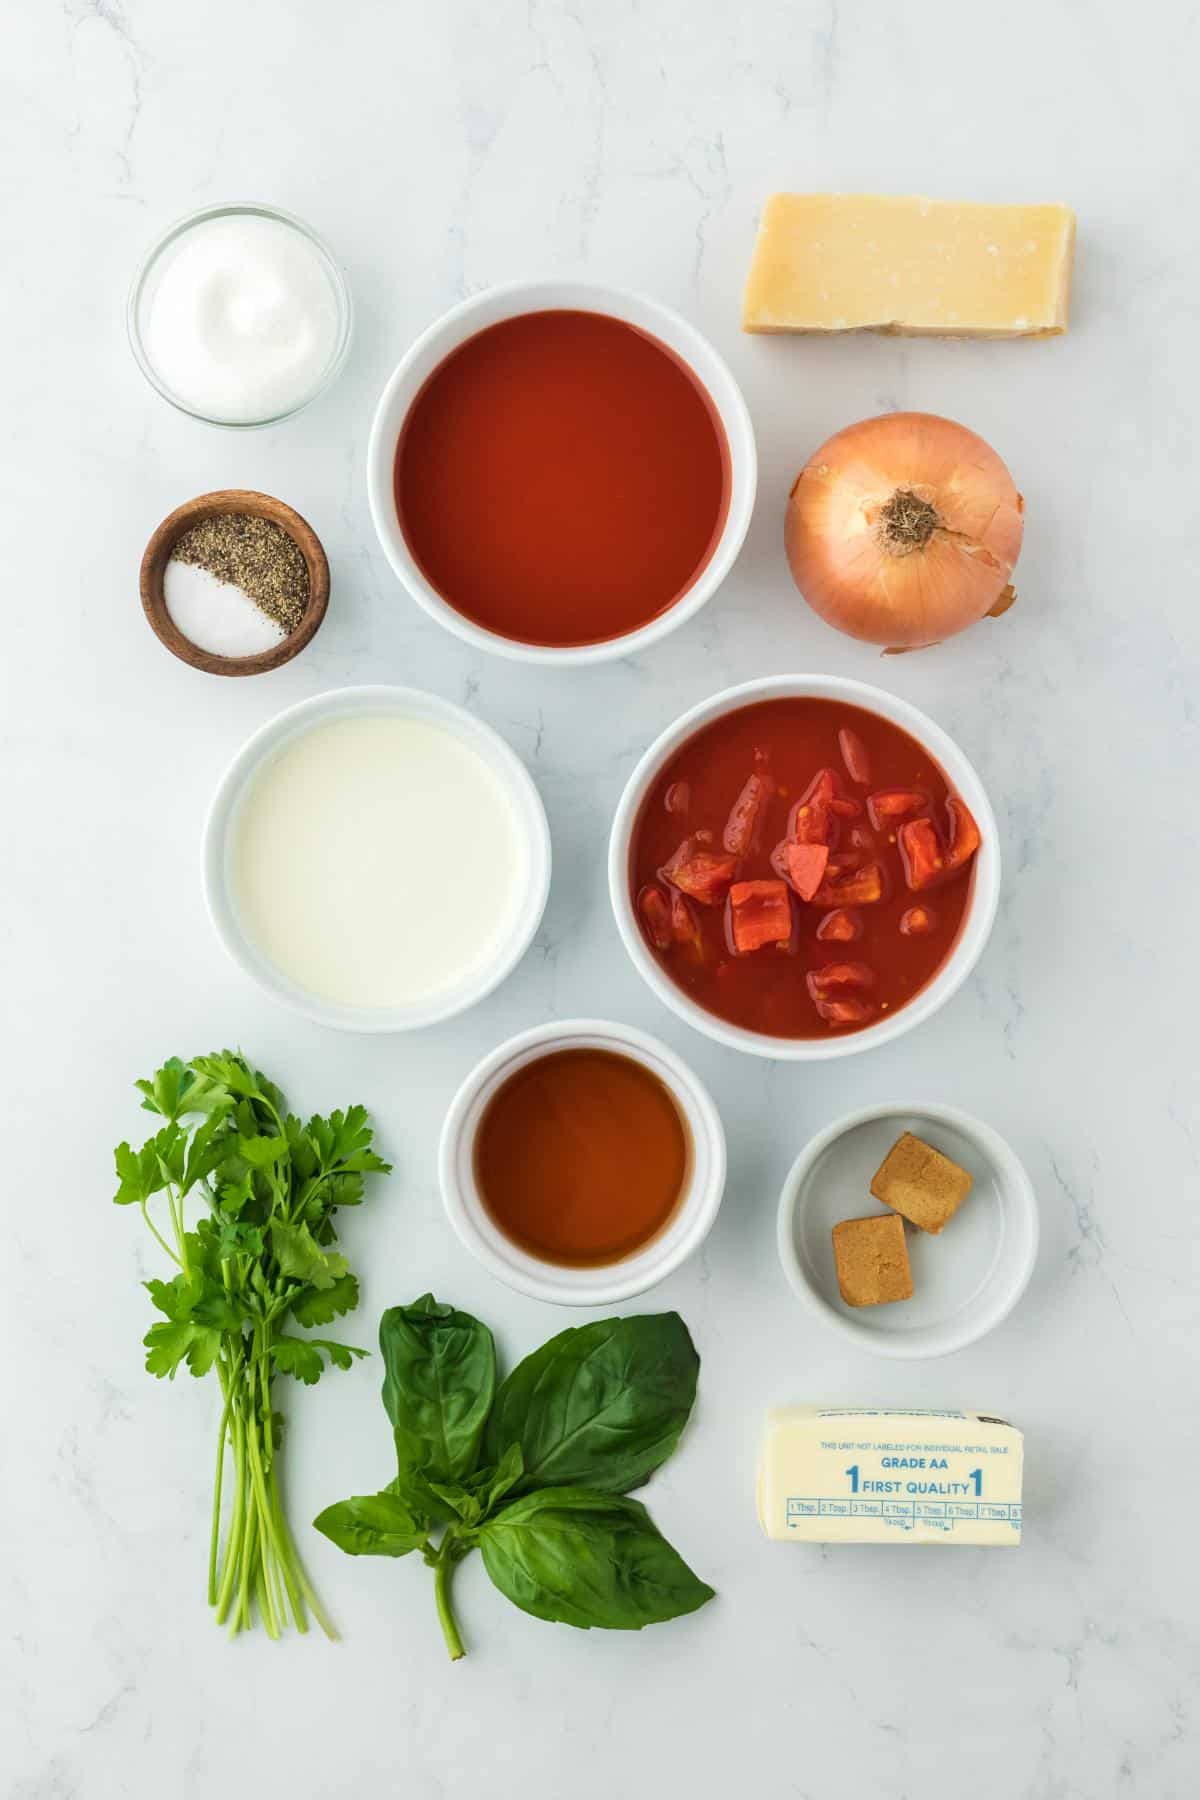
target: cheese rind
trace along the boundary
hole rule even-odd
[[[743,328],[750,332],[836,332],[861,329],[917,335],[1005,337],[1058,335],[1067,330],[1075,225],[1074,213],[1062,205],[1004,205],[868,195],[774,194],[765,207],[744,297]]]
[[[974,1546],[1017,1546],[1022,1535],[1023,1434],[1002,1420],[964,1412],[799,1406],[771,1411],[759,1466],[757,1496],[760,1523],[769,1539],[798,1542],[952,1544]]]

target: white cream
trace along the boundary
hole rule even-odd
[[[293,410],[313,394],[334,357],[339,337],[339,302],[322,252],[304,233],[281,220],[250,212],[203,219],[168,243],[152,266],[138,310],[142,347],[162,386],[183,406],[210,419],[231,423],[257,423]]]
[[[252,778],[232,826],[229,871],[231,892],[245,931],[266,958],[301,988],[331,1002],[361,1007],[393,1007],[427,1001],[478,968],[511,932],[526,883],[526,852],[511,798],[492,770],[473,748],[442,726],[403,716],[381,714],[348,717],[315,726],[282,747]]]

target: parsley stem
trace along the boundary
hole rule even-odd
[[[178,1267],[182,1267],[179,1257],[162,1236],[151,1219],[147,1207],[145,1199],[140,1202],[140,1208],[144,1222],[159,1245],[170,1259]]]
[[[263,1620],[269,1639],[278,1640],[280,1633],[278,1624],[272,1604],[265,1568],[261,1552],[255,1571],[254,1580],[260,1615]]]
[[[250,1610],[249,1601],[252,1569],[257,1553],[257,1512],[251,1504],[247,1510],[247,1517],[241,1563],[239,1591],[231,1627],[231,1635],[236,1635],[237,1631],[250,1625]]]
[[[439,1620],[451,1661],[459,1660],[466,1654],[453,1611],[450,1592],[451,1576],[456,1559],[450,1552],[451,1539],[445,1538],[438,1552],[435,1570],[435,1598]]]
[[[222,1500],[223,1476],[232,1400],[227,1372],[223,1360],[217,1364],[224,1400],[219,1430],[214,1486],[208,1574],[208,1603],[215,1606],[217,1598],[217,1576]]]
[[[339,1633],[326,1613],[308,1577],[287,1526],[273,1472],[271,1478],[279,1553],[285,1569],[290,1576],[326,1637],[331,1641],[338,1641]],[[302,1603],[298,1609],[295,1598],[293,1603],[299,1630],[306,1631],[307,1625]]]
[[[228,1612],[241,1559],[245,1526],[246,1471],[244,1440],[244,1426],[240,1412],[235,1407],[232,1417],[232,1443],[234,1462],[234,1501],[217,1601],[217,1622],[223,1624]]]
[[[265,1347],[258,1357],[258,1375],[262,1414],[265,1424],[262,1452],[268,1519],[275,1547],[275,1555],[298,1631],[303,1634],[309,1629],[303,1596],[293,1566],[295,1554],[279,1498],[275,1467],[274,1426],[271,1396],[271,1377],[269,1357]],[[280,1599],[280,1614],[286,1619],[286,1609]]]
[[[297,1554],[292,1543],[282,1508],[275,1471],[273,1467],[266,1474],[272,1514],[281,1551],[279,1560],[297,1628],[302,1634],[308,1631],[308,1621]],[[328,1632],[329,1628],[318,1607],[314,1603],[314,1609],[319,1621]]]
[[[183,1209],[183,1196],[176,1194],[169,1181],[165,1186],[165,1191],[178,1246],[178,1255],[176,1259],[186,1279],[191,1273],[188,1254]]]
[[[287,1598],[282,1577],[282,1566],[270,1546],[269,1542],[264,1544],[264,1559],[269,1590],[275,1613],[281,1629],[287,1626]]]

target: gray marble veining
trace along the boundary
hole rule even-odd
[[[753,1789],[766,1800],[1184,1800],[1200,1788],[1194,1510],[1199,1481],[1196,1059],[1200,610],[1195,603],[1200,167],[1195,154],[1196,9],[1168,0],[1134,18],[1115,0],[1011,0],[1008,6],[688,0],[339,1],[9,0],[2,74],[3,646],[6,1296],[0,1478],[0,1789],[14,1800],[400,1791],[416,1800],[484,1794],[563,1800]],[[499,1288],[456,1247],[436,1197],[436,1125],[457,1083],[485,1048],[538,1018],[592,1013],[630,1020],[668,1039],[712,1085],[730,1133],[729,1194],[705,1250],[644,1304],[679,1307],[705,1358],[698,1419],[651,1493],[657,1517],[721,1597],[695,1618],[638,1636],[575,1633],[524,1619],[464,1569],[465,1664],[445,1663],[426,1585],[408,1566],[345,1560],[304,1526],[323,1503],[383,1477],[376,1363],[295,1397],[287,1473],[292,1517],[345,1642],[225,1643],[202,1603],[215,1397],[204,1384],[155,1384],[140,1369],[152,1248],[109,1202],[111,1145],[139,1128],[130,1082],[162,1057],[239,1041],[304,1104],[369,1103],[397,1172],[347,1230],[365,1285],[362,1337],[383,1305],[430,1287],[491,1319],[509,1357],[556,1329],[560,1315]],[[931,711],[978,763],[1004,831],[1005,893],[993,940],[972,981],[931,1025],[881,1053],[809,1070],[748,1062],[696,1036],[657,1005],[623,958],[604,892],[606,826],[625,777],[650,737],[714,687],[791,665],[874,678]],[[760,436],[760,502],[738,569],[700,618],[651,654],[559,676],[477,655],[430,623],[398,588],[374,543],[362,469],[373,398],[408,341],[450,302],[491,282],[544,272],[641,287],[685,312],[730,358]],[[473,1013],[412,1041],[341,1038],[281,1014],[226,962],[205,920],[198,873],[199,822],[221,768],[251,729],[305,694],[361,680],[408,681],[460,699],[506,734],[541,784],[555,841],[555,886],[537,942],[515,977]],[[1029,1164],[1043,1208],[1043,1253],[1028,1297],[992,1338],[942,1363],[891,1366],[847,1350],[798,1315],[775,1261],[772,1218],[781,1178],[805,1137],[850,1106],[915,1096],[963,1104],[1005,1131]],[[885,661],[824,629],[797,601],[780,554],[783,496],[805,455],[848,419],[907,405],[956,415],[998,445],[1028,498],[1017,608],[941,650]],[[1080,220],[1073,330],[1048,344],[750,340],[738,331],[738,298],[764,194],[788,185],[1071,202]],[[343,258],[358,302],[358,342],[338,387],[301,418],[262,434],[219,433],[173,414],[140,379],[122,335],[125,286],[148,241],[175,215],[224,198],[265,198],[310,219]],[[758,1537],[751,1476],[764,1408],[798,1399],[980,1406],[1027,1430],[1027,1538],[1020,1552],[789,1552]],[[277,493],[314,521],[334,569],[329,620],[305,657],[243,684],[201,678],[166,656],[140,617],[135,572],[152,526],[187,495],[239,483]]]

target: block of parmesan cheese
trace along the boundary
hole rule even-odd
[[[771,1411],[759,1466],[757,1495],[760,1522],[768,1537],[782,1541],[818,1543],[886,1543],[1015,1546],[1021,1541],[1023,1444],[1022,1432],[998,1418],[950,1410],[895,1410],[798,1406]]]
[[[971,337],[1053,336],[1066,331],[1076,219],[1066,206],[943,202],[917,197],[820,194],[774,194],[766,204],[744,297],[743,326],[749,332],[834,332],[856,330]]]

